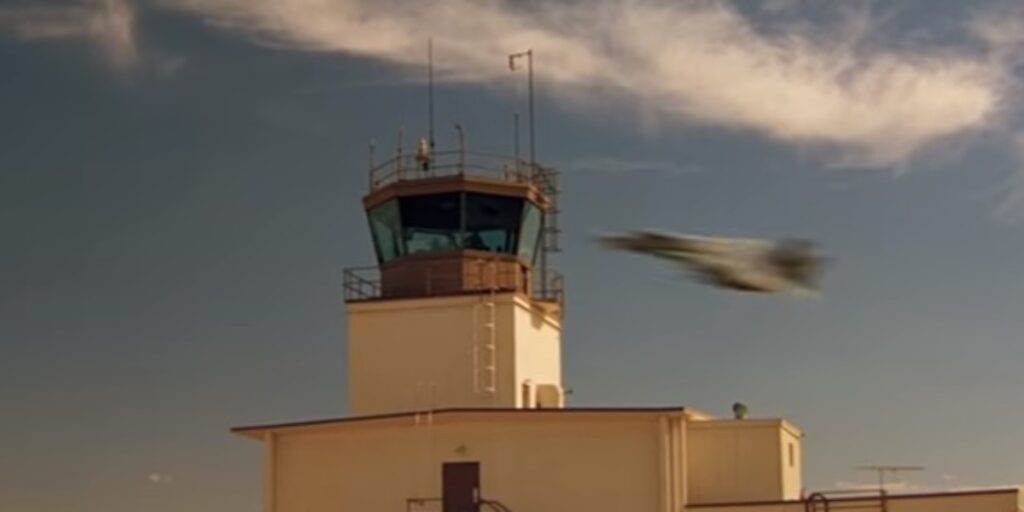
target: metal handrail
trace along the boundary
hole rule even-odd
[[[830,512],[836,510],[866,510],[863,504],[847,503],[851,500],[878,500],[878,510],[885,512],[888,508],[888,495],[884,489],[844,489],[840,490],[828,490],[815,492],[809,495],[803,500],[805,512]],[[830,496],[845,495],[838,498],[843,501],[834,502],[829,500]]]
[[[478,500],[477,505],[482,505],[498,512],[513,512],[508,506],[497,500],[485,499],[482,498]],[[415,505],[424,505],[427,503],[443,503],[443,498],[432,497],[430,498],[407,498],[406,503],[407,511],[411,511],[414,504]]]
[[[404,289],[389,289],[385,295],[379,267],[357,267],[344,269],[342,282],[343,298],[346,302],[353,302],[386,298],[405,298],[438,296],[450,294],[455,287],[461,287],[465,276],[462,272],[446,271],[432,271],[428,268],[424,273],[422,284]],[[527,289],[515,280],[522,276],[512,268],[491,267],[487,279],[482,279],[479,285],[465,291],[470,293],[476,291],[488,291],[505,292],[521,290]],[[534,299],[564,304],[564,277],[555,271],[548,271],[548,287],[540,286],[538,274],[532,275],[535,281],[530,288],[530,296]]]
[[[406,508],[407,512],[412,512],[414,505],[422,507],[427,503],[436,503],[440,504],[443,502],[442,498],[434,497],[428,498],[406,498]]]
[[[498,512],[512,512],[510,508],[499,501],[494,500],[480,499],[479,504],[485,505],[490,508]]]
[[[507,182],[531,184],[543,189],[553,171],[531,163],[519,158],[490,153],[455,151],[439,151],[432,154],[424,167],[424,161],[414,154],[399,154],[382,163],[371,166],[369,170],[370,192],[396,182],[457,175],[473,175],[492,178]]]
[[[345,297],[370,296],[378,296],[381,292],[379,279],[375,281],[364,277],[356,273],[345,270],[343,280],[343,292]]]

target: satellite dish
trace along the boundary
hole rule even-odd
[[[745,418],[748,412],[748,408],[747,405],[741,402],[735,402],[732,407],[732,410],[734,414],[734,419],[741,420]]]

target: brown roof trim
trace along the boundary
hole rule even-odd
[[[548,204],[548,198],[535,186],[531,184],[475,175],[452,175],[446,176],[393,182],[371,192],[363,198],[364,209],[370,210],[388,200],[398,197],[458,192],[473,192],[500,195],[525,199],[533,202],[542,208],[546,208]]]
[[[532,414],[602,413],[633,413],[684,412],[685,408],[681,406],[670,406],[666,407],[596,407],[533,409],[507,408],[450,408],[431,411],[413,411],[364,416],[333,418],[281,423],[234,427],[230,429],[232,433],[245,433],[251,431],[303,427],[329,424],[350,423],[379,420],[394,419],[430,413],[434,415],[455,414],[463,413],[506,414],[512,413],[525,415]]]
[[[963,491],[948,491],[927,493],[911,494],[887,495],[887,500],[920,499],[985,495],[1019,493],[1020,489],[1013,487]],[[778,500],[774,501],[723,502],[716,503],[689,504],[686,508],[707,508],[769,506],[801,504],[807,500]],[[852,502],[879,499],[874,495],[864,495],[866,496],[828,498],[829,503],[840,502]]]

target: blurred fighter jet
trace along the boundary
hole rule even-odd
[[[751,292],[775,293],[779,292],[803,295],[817,295],[824,259],[815,253],[813,244],[805,240],[793,240],[773,241],[754,239],[740,239],[661,233],[649,231],[641,231],[623,234],[603,236],[598,241],[609,248],[642,253],[684,264],[692,270],[698,280],[723,288]]]

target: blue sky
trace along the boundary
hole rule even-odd
[[[389,149],[398,127],[425,134],[425,37],[433,33],[438,66],[437,119],[439,146],[452,146],[458,121],[472,149],[511,152],[511,112],[526,109],[522,75],[509,73],[504,54],[533,46],[537,54],[539,160],[563,169],[565,252],[556,259],[569,284],[563,362],[572,405],[683,404],[725,415],[735,400],[747,402],[754,416],[787,416],[806,430],[805,480],[812,489],[871,481],[854,466],[885,463],[926,465],[907,485],[922,488],[1015,484],[1024,481],[1020,441],[1024,314],[1024,190],[1019,85],[1022,14],[1011,2],[848,2],[842,6],[797,0],[742,3],[625,1],[504,3],[465,0],[370,7],[364,1],[92,0],[56,2],[5,2],[0,7],[0,376],[0,508],[8,511],[253,510],[260,505],[259,446],[226,433],[234,425],[342,415],[345,411],[344,309],[340,299],[341,268],[370,264],[372,255],[361,206],[369,140]],[[634,255],[603,252],[590,241],[597,232],[646,227],[710,234],[813,237],[832,258],[821,302],[731,294],[692,284],[676,269]]]

